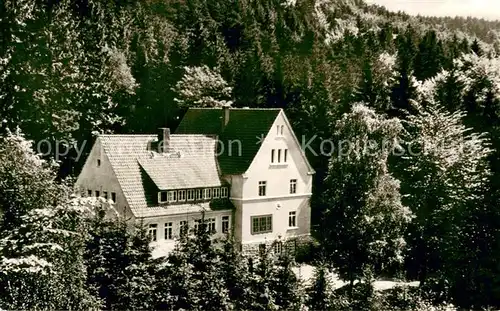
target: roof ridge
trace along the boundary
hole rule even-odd
[[[120,136],[137,137],[145,137],[154,136],[157,134],[99,134],[96,136],[101,137],[115,137]]]
[[[228,109],[231,110],[254,110],[271,111],[282,110],[282,108],[261,108],[247,107],[249,108],[241,107],[234,107]],[[188,108],[188,110],[222,110],[222,107],[190,107],[192,108]]]

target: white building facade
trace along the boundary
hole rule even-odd
[[[313,172],[283,110],[279,109],[194,108],[187,111],[175,134],[170,134],[169,129],[162,129],[158,135],[102,135],[98,136],[75,185],[83,195],[103,197],[112,201],[117,211],[130,222],[142,222],[149,229],[154,256],[166,255],[175,245],[175,241],[183,231],[198,227],[203,214],[205,219],[205,227],[218,236],[233,234],[236,242],[245,253],[252,253],[271,245],[279,252],[284,245],[291,246],[309,238],[311,213],[310,205]]]

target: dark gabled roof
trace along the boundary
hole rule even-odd
[[[281,109],[265,109],[229,108],[229,121],[225,127],[222,126],[223,108],[190,108],[184,116],[176,131],[176,134],[194,134],[217,135],[219,139],[218,148],[218,161],[221,172],[225,175],[234,175],[243,174],[247,170],[258,151],[260,147],[260,143],[268,134]]]

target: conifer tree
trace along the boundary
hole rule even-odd
[[[274,303],[275,295],[274,289],[271,286],[270,280],[273,268],[273,264],[269,250],[261,249],[259,252],[259,256],[250,268],[251,268],[252,274],[250,277],[250,291],[251,295],[247,307],[248,310],[257,311],[269,311],[278,310],[278,306]]]
[[[398,58],[397,65],[397,73],[396,80],[391,90],[391,98],[392,106],[389,112],[390,116],[396,116],[401,117],[406,116],[409,114],[414,114],[416,110],[413,100],[415,99],[416,91],[413,80],[413,64],[415,53],[415,49],[413,36],[414,36],[412,29],[407,29],[404,35],[399,35],[397,43],[397,54]]]
[[[313,277],[311,281],[311,285],[306,288],[307,298],[306,302],[306,306],[311,310],[333,310],[335,305],[333,297],[334,296],[333,289],[329,275],[329,270],[325,264],[320,264],[314,268],[314,272]]]
[[[278,309],[283,310],[300,310],[302,303],[303,290],[300,285],[298,277],[292,269],[293,263],[293,259],[290,254],[284,252],[277,257],[270,279],[271,278],[270,285],[274,292],[274,302]]]
[[[438,39],[435,31],[428,31],[424,36],[419,44],[418,49],[414,62],[414,69],[415,77],[419,80],[423,80],[428,79],[436,75],[441,69],[441,60],[443,56],[442,48]]]

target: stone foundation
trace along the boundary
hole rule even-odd
[[[309,236],[304,236],[291,238],[284,240],[268,241],[257,243],[252,243],[242,244],[240,248],[244,256],[255,257],[259,256],[260,252],[265,251],[269,252],[276,255],[281,253],[286,252],[294,256],[298,248],[312,242],[314,240]]]

